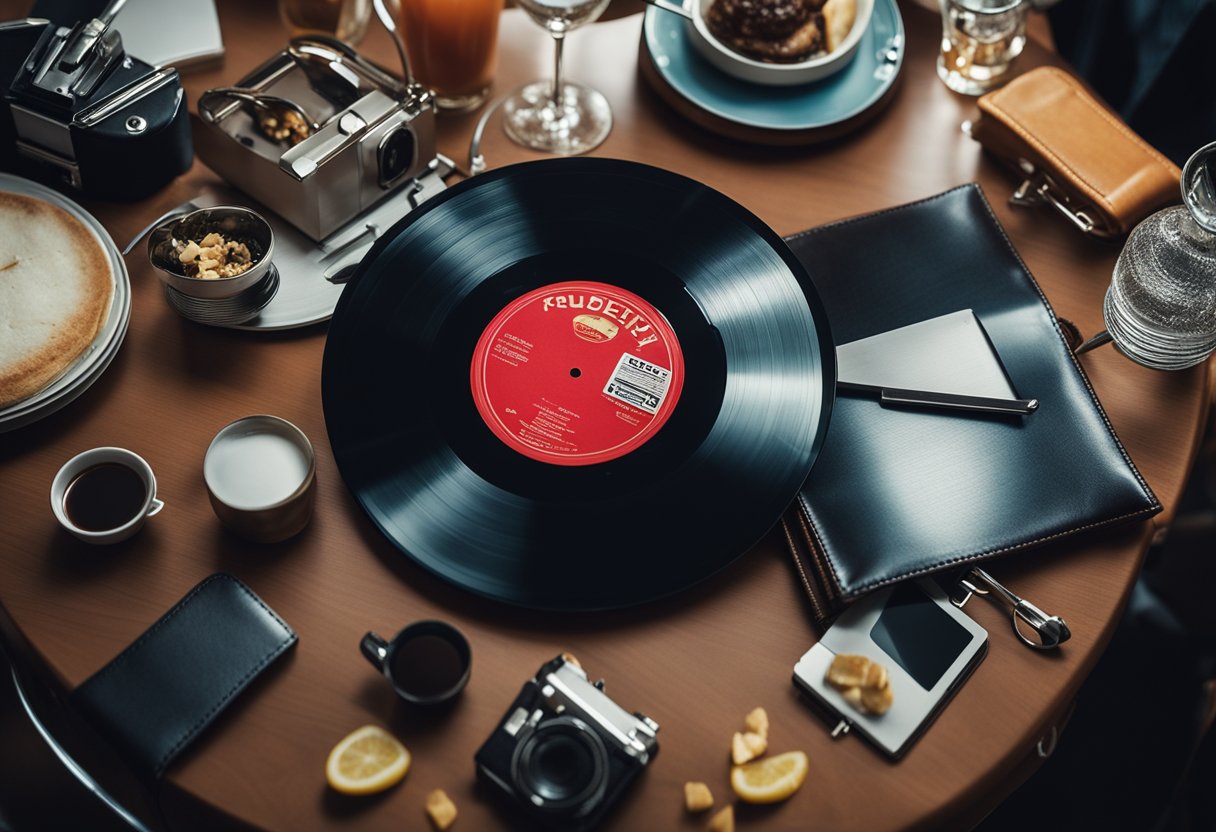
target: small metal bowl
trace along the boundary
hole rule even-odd
[[[198,210],[169,220],[156,227],[148,236],[148,256],[162,282],[183,294],[202,299],[217,299],[231,297],[249,288],[265,277],[272,264],[274,237],[271,226],[262,216],[246,208],[234,206],[217,206]],[[200,241],[210,232],[218,232],[226,238],[244,243],[249,247],[254,265],[242,274],[214,279],[203,279],[187,276],[178,258],[179,247],[189,240]]]
[[[229,298],[201,299],[182,294],[169,286],[164,287],[165,297],[170,307],[186,318],[202,324],[223,327],[240,325],[257,317],[276,295],[280,282],[277,269],[272,265],[264,280],[247,290]]]

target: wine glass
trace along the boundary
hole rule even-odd
[[[1133,230],[1118,259],[1104,303],[1105,329],[1077,349],[1078,354],[1112,340],[1129,358],[1147,367],[1170,370],[1182,369],[1203,362],[1216,348],[1216,141],[1198,150],[1185,165],[1182,175],[1182,193],[1185,206],[1169,207],[1148,217]]]
[[[565,36],[571,29],[596,20],[611,0],[517,0],[517,4],[535,21],[547,29],[555,41],[555,68],[552,82],[545,80],[529,83],[504,101],[504,128],[510,138],[523,146],[560,155],[577,155],[594,149],[607,137],[612,125],[612,114],[607,100],[601,93],[585,85],[564,81],[562,77],[562,58]]]

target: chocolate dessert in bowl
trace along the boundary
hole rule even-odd
[[[697,52],[719,70],[746,81],[764,85],[789,86],[814,82],[843,69],[854,55],[872,16],[874,0],[685,0],[685,6],[692,13],[687,28],[693,45]]]

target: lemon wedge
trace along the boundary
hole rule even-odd
[[[346,736],[331,750],[326,763],[326,776],[329,786],[343,794],[362,795],[378,792],[397,784],[408,772],[411,762],[411,754],[395,737],[377,726],[368,725],[357,729]]]
[[[738,798],[749,803],[775,803],[789,798],[804,784],[808,771],[808,758],[802,751],[792,751],[746,764],[733,767],[731,774],[731,785]]]

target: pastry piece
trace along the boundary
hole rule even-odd
[[[888,674],[884,666],[863,656],[842,654],[835,657],[829,669],[827,677],[828,681],[839,689],[850,687],[868,687],[879,688],[886,687],[888,683]]]
[[[436,789],[428,794],[426,801],[426,812],[431,822],[435,828],[442,831],[450,828],[456,820],[457,814],[457,808],[445,792],[441,789]]]
[[[709,828],[710,832],[734,832],[735,828],[735,822],[733,806],[728,805],[713,816],[710,821]]]
[[[705,783],[699,782],[686,782],[684,786],[685,802],[687,811],[694,813],[705,811],[713,806],[714,801],[711,791]]]
[[[115,287],[109,256],[90,229],[64,209],[34,197],[0,191],[0,408],[35,394],[66,370],[93,343],[109,314]]]
[[[732,760],[735,765],[740,765],[761,756],[767,748],[767,739],[753,732],[740,733],[736,732],[732,739]]]
[[[825,681],[838,690],[847,702],[861,713],[880,715],[888,711],[893,701],[888,672],[884,666],[862,655],[836,655],[825,676]]]
[[[876,715],[880,715],[888,711],[893,701],[893,695],[889,684],[879,688],[861,688],[861,700],[862,710]]]
[[[733,764],[739,765],[752,759],[754,756],[746,744],[743,740],[743,736],[741,732],[735,732],[732,738],[731,749],[731,757]]]
[[[757,734],[766,739],[768,738],[769,722],[767,713],[763,707],[758,707],[749,712],[745,719],[745,725],[748,731]]]
[[[851,687],[859,687],[865,683],[865,675],[871,661],[865,656],[840,654],[835,656],[827,672],[826,678],[828,682],[839,689],[843,689]]]
[[[850,32],[854,24],[856,16],[856,0],[827,0],[822,9],[822,15],[824,23],[823,28],[826,50],[829,54],[839,48]]]

